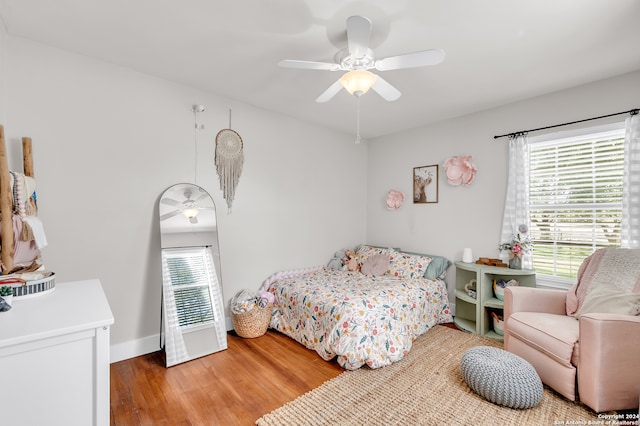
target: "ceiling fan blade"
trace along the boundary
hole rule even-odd
[[[176,200],[168,198],[164,198],[159,202],[162,204],[173,206],[181,206],[182,204],[182,203]]]
[[[398,69],[418,67],[435,65],[441,63],[445,57],[445,52],[440,49],[432,49],[430,50],[422,51],[401,55],[380,59],[376,61],[375,66],[376,70],[385,71]]]
[[[206,193],[201,194],[199,197],[192,201],[197,204],[200,201],[204,199],[209,197],[209,194],[205,192]]]
[[[324,92],[316,99],[316,102],[321,103],[327,102],[328,101],[332,98],[342,89],[342,85],[340,84],[340,80],[338,80],[334,83]]]
[[[401,96],[401,92],[399,91],[389,83],[377,74],[376,80],[372,88],[376,92],[387,101],[395,101]]]
[[[281,60],[278,64],[280,67],[287,68],[305,69],[316,70],[323,70],[336,71],[340,69],[340,65],[335,63],[319,62],[314,61],[292,60]]]
[[[181,213],[181,211],[179,210],[175,210],[175,211],[168,213],[165,214],[160,216],[160,221],[162,221],[168,219],[177,215]]]
[[[347,32],[348,50],[352,57],[356,58],[360,58],[364,57],[368,50],[369,46],[372,23],[368,18],[356,15],[348,18],[347,21]]]

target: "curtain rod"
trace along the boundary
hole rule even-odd
[[[513,132],[506,134],[494,136],[494,139],[496,139],[509,136],[513,136],[541,130],[570,125],[588,121],[610,117],[618,115],[628,114],[633,115],[639,114],[640,110],[638,109],[632,109],[630,110],[616,113],[595,117],[585,119],[576,121],[559,124],[527,130],[515,132]]]

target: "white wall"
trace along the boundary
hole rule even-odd
[[[640,72],[639,72],[354,145],[353,137],[320,128],[211,94],[7,35],[0,30],[0,85],[0,117],[4,122],[13,168],[18,168],[20,136],[32,136],[40,213],[50,242],[43,255],[47,268],[56,272],[58,282],[98,277],[102,282],[116,320],[112,333],[112,343],[117,346],[143,340],[151,346],[128,348],[136,354],[155,349],[160,321],[160,286],[158,196],[171,184],[194,180],[194,124],[191,106],[196,103],[207,106],[199,121],[207,127],[198,133],[198,183],[212,194],[219,211],[223,289],[226,301],[242,288],[255,289],[273,271],[323,264],[335,250],[364,241],[460,259],[462,248],[472,247],[476,256],[496,256],[506,183],[506,139],[494,140],[493,135],[564,122],[639,107]],[[242,135],[245,145],[245,164],[232,214],[227,214],[213,164],[215,133],[228,125],[228,109],[233,109],[233,128]],[[480,171],[470,187],[450,187],[440,167],[438,204],[412,205],[412,167],[443,163],[449,156],[471,154]],[[389,212],[383,202],[391,188],[402,190],[409,197],[401,211]],[[453,268],[447,280],[453,283]]]
[[[369,141],[367,225],[367,238],[370,243],[397,246],[414,251],[444,255],[452,260],[461,260],[463,247],[471,247],[475,257],[499,257],[498,249],[506,188],[508,143],[506,138],[494,140],[493,136],[588,118],[627,110],[640,107],[640,71],[622,76],[512,104],[378,139]],[[439,164],[439,202],[435,204],[412,204],[412,167]],[[441,165],[447,158],[459,155],[472,155],[478,170],[476,178],[468,187],[456,187],[448,184]],[[403,191],[408,199],[399,211],[387,211],[384,202],[387,193],[391,188]],[[452,266],[446,279],[450,288],[455,279],[455,270]],[[588,123],[592,125],[605,122],[601,120]],[[620,116],[615,120],[624,120],[625,116]]]
[[[207,110],[198,116],[205,128],[197,134],[198,154],[197,183],[211,193],[218,209],[223,291],[227,301],[242,288],[257,289],[263,280],[276,271],[325,264],[336,250],[364,241],[366,208],[366,144],[355,145],[351,135],[337,133],[194,89],[10,36],[8,42],[6,131],[11,151],[12,168],[18,168],[20,136],[32,136],[40,218],[44,221],[49,244],[42,255],[47,268],[56,272],[57,282],[100,278],[116,320],[111,333],[112,345],[124,345],[141,339],[156,347],[160,324],[161,267],[157,202],[162,191],[174,183],[194,182],[194,118],[190,106],[203,103]],[[228,109],[232,109],[232,127],[244,138],[245,162],[231,215],[226,211],[213,161],[216,132],[229,126]],[[129,348],[142,353],[145,348]]]

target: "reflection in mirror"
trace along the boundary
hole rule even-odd
[[[215,205],[211,196],[201,187],[191,184],[177,184],[169,188],[162,194],[159,204],[163,277],[163,294],[161,344],[165,351],[166,363],[167,367],[228,348],[223,308],[223,298],[220,277],[219,251]]]

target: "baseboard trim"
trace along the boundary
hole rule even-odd
[[[110,362],[112,363],[132,358],[154,352],[160,350],[160,334],[154,334],[156,335],[148,336],[143,338],[112,345],[110,347]]]
[[[150,353],[155,352],[160,350],[160,334],[157,334],[117,344],[112,344],[110,347],[110,362],[113,363],[121,361]],[[225,320],[227,331],[233,330],[232,318],[225,316]]]

